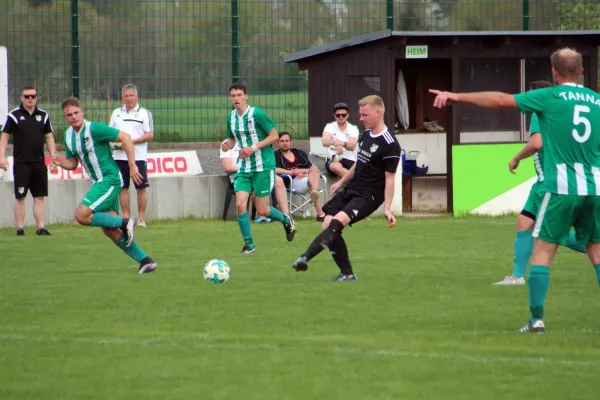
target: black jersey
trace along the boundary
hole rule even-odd
[[[39,162],[44,160],[44,151],[45,135],[53,132],[50,120],[49,114],[45,111],[36,107],[32,115],[29,113],[21,103],[20,107],[13,110],[8,114],[2,130],[4,132],[12,135],[14,144],[13,155],[16,162]]]
[[[358,146],[356,166],[353,177],[346,186],[346,188],[373,196],[376,201],[383,201],[385,189],[385,173],[390,172],[394,173],[397,170],[401,155],[401,149],[396,137],[387,130],[382,133],[375,135],[369,130],[366,129]]]

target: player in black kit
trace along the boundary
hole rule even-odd
[[[322,226],[323,230],[312,242],[306,251],[294,262],[293,267],[298,272],[307,270],[309,261],[320,253],[324,248],[328,248],[341,273],[333,278],[334,281],[348,281],[357,279],[352,269],[346,244],[341,234],[344,227],[362,220],[378,209],[384,202],[384,215],[390,228],[397,222],[391,212],[391,208],[395,187],[395,175],[400,159],[400,146],[394,135],[388,131],[383,119],[385,108],[383,101],[379,96],[371,95],[359,100],[360,112],[360,119],[366,128],[358,148],[357,161],[345,176],[331,186],[331,194],[338,193],[322,207],[326,215]]]

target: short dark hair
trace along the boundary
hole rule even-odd
[[[61,109],[63,110],[68,107],[71,106],[73,106],[81,108],[80,103],[80,102],[77,98],[73,97],[68,97],[70,98],[65,99],[62,103]]]
[[[279,132],[278,136],[280,140],[283,136],[289,136],[290,140],[292,139],[292,138],[290,133],[286,131],[281,131],[283,132]]]
[[[36,90],[37,93],[37,89],[34,86],[30,85],[26,85],[28,86],[23,86],[22,91],[22,92],[28,90]]]
[[[341,109],[348,111],[349,111],[348,105],[346,103],[340,102],[341,103],[336,103],[333,108],[333,112],[335,113],[337,111]]]
[[[535,81],[531,82],[529,86],[530,90],[534,90],[553,86],[549,81],[543,80],[538,80],[540,81]]]
[[[242,90],[244,94],[248,94],[247,89],[246,85],[245,85],[241,83],[233,83],[229,88],[228,92],[230,92],[233,90]]]

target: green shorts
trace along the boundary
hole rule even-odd
[[[121,191],[121,187],[108,184],[103,182],[95,183],[86,194],[81,202],[81,204],[91,209],[95,212],[103,212],[112,211],[119,212],[119,195]]]
[[[548,192],[544,194],[537,217],[536,223],[533,232],[533,236],[548,242],[562,245],[566,245],[571,226],[575,228],[577,242],[585,246],[589,243],[600,243],[600,196],[592,196],[560,195]]]
[[[255,193],[257,197],[265,197],[270,195],[275,183],[275,169],[265,171],[245,173],[241,172],[236,173],[234,179],[234,191],[236,192],[240,191],[250,193]]]
[[[532,186],[528,197],[524,207],[523,208],[524,214],[533,217],[534,220],[539,211],[545,192],[543,188],[543,183],[538,181]]]

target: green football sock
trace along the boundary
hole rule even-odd
[[[273,220],[285,223],[285,224],[289,223],[289,217],[287,216],[277,209],[273,207],[270,207],[270,211],[268,217],[272,219]]]
[[[130,257],[139,263],[147,257],[147,254],[143,251],[141,249],[134,240],[129,247],[126,247],[126,240],[123,234],[114,243],[120,248]]]
[[[520,231],[516,232],[516,238],[514,242],[514,262],[513,275],[517,277],[524,277],[527,266],[533,250],[534,244],[534,238],[530,229],[526,231]]]
[[[570,231],[566,246],[571,249],[578,252],[583,253],[587,253],[586,248],[581,244],[577,242],[576,235],[574,231]]]
[[[253,242],[251,231],[251,224],[249,216],[247,212],[237,216],[237,219],[240,230],[245,243],[251,247],[254,247]]]
[[[531,265],[528,281],[529,303],[532,316],[532,321],[539,319],[543,319],[545,299],[546,297],[550,282],[550,271],[549,267],[540,265]]]
[[[600,287],[600,264],[596,264],[595,266],[594,264],[594,268],[596,273],[597,279],[597,280]]]
[[[121,228],[123,224],[123,219],[120,217],[114,216],[107,213],[101,212],[97,212],[93,214],[92,219],[90,225],[93,226],[108,228]]]

